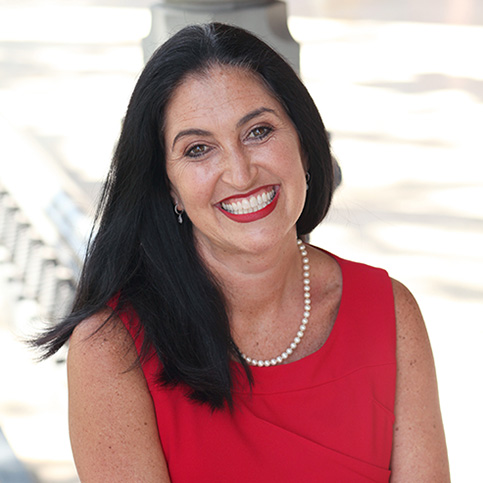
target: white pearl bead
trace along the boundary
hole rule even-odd
[[[290,356],[300,343],[307,325],[310,314],[311,303],[310,294],[310,274],[309,272],[310,268],[308,254],[306,247],[299,238],[297,241],[302,258],[303,270],[304,303],[304,317],[303,317],[296,336],[291,344],[282,354],[275,358],[264,360],[253,359],[242,353],[240,356],[253,366],[266,367],[273,365],[280,364]]]

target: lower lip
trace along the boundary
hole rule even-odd
[[[275,208],[278,200],[279,194],[279,189],[275,195],[271,203],[266,206],[260,210],[251,213],[241,214],[234,214],[229,212],[225,210],[219,205],[218,207],[222,213],[232,220],[241,223],[247,223],[259,220],[269,215]]]

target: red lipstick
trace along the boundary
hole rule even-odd
[[[259,220],[269,215],[275,208],[278,201],[280,191],[276,187],[276,192],[274,198],[268,205],[261,209],[252,213],[238,214],[231,213],[223,209],[221,202],[216,205],[219,210],[226,216],[232,220],[241,223],[247,223]],[[258,189],[243,196],[243,198],[250,196],[260,190]]]

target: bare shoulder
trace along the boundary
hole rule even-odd
[[[394,437],[393,451],[391,464],[392,474],[391,482],[449,482],[449,471],[445,439],[439,403],[438,391],[433,357],[429,340],[424,321],[415,298],[405,286],[396,280],[392,280],[395,304],[397,339],[397,348],[396,352],[397,368]]]
[[[403,362],[406,355],[415,356],[417,351],[422,359],[418,362],[429,361],[432,363],[432,354],[428,337],[425,325],[420,309],[416,300],[407,287],[397,280],[391,279],[393,289],[396,319],[398,358]],[[411,365],[417,361],[410,358]]]
[[[80,323],[71,337],[68,356],[69,424],[72,448],[77,469],[81,480],[86,482],[123,481],[170,481],[159,438],[153,403],[141,368],[137,361],[137,353],[131,337],[121,321],[106,310]]]
[[[77,364],[88,363],[90,368],[97,367],[102,364],[107,370],[109,364],[111,370],[120,370],[121,372],[127,369],[135,363],[137,359],[137,353],[132,338],[118,317],[114,315],[110,309],[106,309],[81,322],[74,331],[69,342],[69,353],[68,364],[75,357]]]

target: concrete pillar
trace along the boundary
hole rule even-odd
[[[214,21],[236,25],[254,33],[274,48],[286,58],[295,70],[299,73],[299,46],[291,36],[287,24],[287,10],[285,2],[276,0],[233,0],[229,1],[217,0],[191,0],[191,2],[179,0],[165,0],[151,7],[152,17],[151,32],[143,42],[144,56],[146,61],[151,56],[155,49],[173,34],[185,26],[190,24],[214,22]]]

